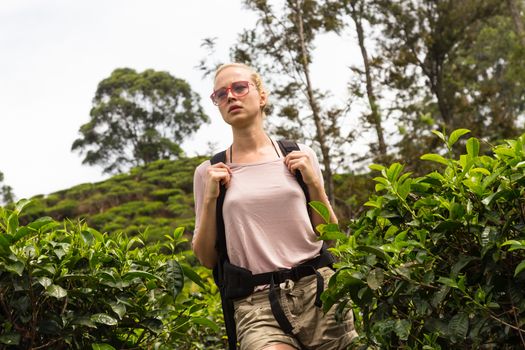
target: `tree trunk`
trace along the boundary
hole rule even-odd
[[[511,14],[516,33],[519,38],[521,44],[525,49],[525,32],[524,25],[523,23],[519,5],[518,6],[517,0],[507,0],[507,5]]]
[[[356,26],[356,30],[358,38],[358,41],[363,59],[365,71],[367,96],[371,111],[371,119],[375,128],[378,140],[378,147],[379,155],[383,158],[385,157],[387,152],[383,132],[382,122],[377,103],[377,100],[373,89],[371,73],[371,69],[366,47],[364,41],[364,32],[361,20],[362,9],[361,8],[358,14],[355,1],[350,3],[351,9],[351,16]]]
[[[323,124],[322,123],[318,104],[314,95],[309,70],[309,65],[306,45],[305,45],[302,13],[300,1],[294,2],[297,19],[298,34],[299,34],[301,49],[301,67],[306,79],[306,89],[308,100],[312,113],[316,129],[316,138],[320,145],[322,157],[322,161],[324,168],[324,177],[326,190],[328,198],[331,204],[334,205],[334,189],[333,176],[331,166],[331,156],[330,156]]]

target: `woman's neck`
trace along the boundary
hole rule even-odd
[[[268,137],[266,133],[261,129],[254,129],[252,130],[240,130],[234,131],[233,136],[233,151],[237,150],[238,152],[241,150],[245,151],[252,152],[267,145],[268,143]]]
[[[246,163],[274,159],[279,156],[269,136],[261,129],[256,129],[254,130],[242,132],[238,130],[234,132],[233,139],[233,143],[228,153],[232,155],[230,162]]]

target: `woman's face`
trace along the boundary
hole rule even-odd
[[[223,88],[227,88],[227,98],[225,102],[221,103],[218,107],[223,118],[227,123],[233,126],[243,127],[252,122],[255,118],[262,117],[262,113],[261,108],[266,104],[266,94],[258,92],[254,82],[251,77],[251,72],[243,67],[238,67],[232,66],[224,69],[217,76],[215,80],[214,91]],[[232,83],[243,81],[249,82],[248,87],[248,94],[236,97],[234,92],[231,91]]]

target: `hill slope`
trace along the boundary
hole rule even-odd
[[[181,159],[176,161],[164,160],[157,161],[142,167],[134,168],[127,173],[116,175],[107,180],[96,183],[85,183],[44,196],[36,196],[32,198],[34,203],[27,211],[23,219],[30,220],[43,216],[50,216],[57,220],[72,219],[83,219],[92,227],[103,232],[123,232],[131,235],[146,232],[149,241],[162,239],[165,234],[170,234],[177,226],[184,226],[188,232],[192,232],[194,228],[193,173],[196,166],[206,158],[203,157]]]

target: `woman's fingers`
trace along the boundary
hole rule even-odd
[[[209,166],[207,170],[207,178],[208,176],[207,186],[209,195],[213,197],[217,197],[219,193],[219,184],[221,183],[228,187],[230,182],[232,173],[230,167],[221,162],[213,165]]]
[[[286,156],[284,161],[286,165],[291,173],[295,174],[296,171],[300,171],[302,175],[303,179],[307,184],[312,182],[315,180],[315,176],[310,158],[305,152],[293,151]]]
[[[309,159],[308,155],[304,152],[297,151],[293,151],[286,156],[284,160],[286,165],[289,169],[290,171],[295,170],[304,170],[309,166],[311,165],[310,159]]]

